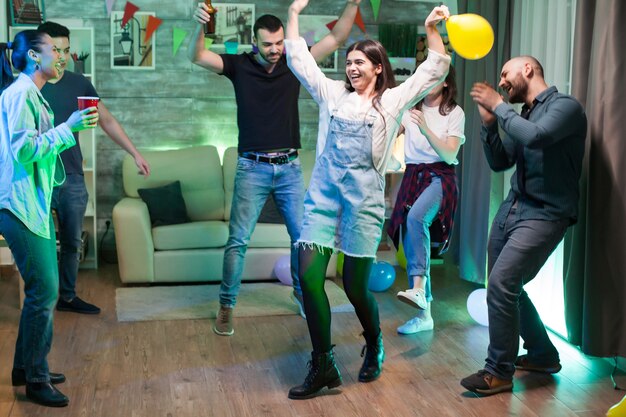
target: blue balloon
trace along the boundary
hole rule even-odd
[[[374,262],[370,274],[368,287],[370,291],[381,292],[385,291],[391,287],[394,282],[396,274],[394,267],[390,264],[386,262],[383,261],[379,262]]]

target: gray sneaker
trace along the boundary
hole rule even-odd
[[[302,318],[306,319],[306,315],[304,309],[302,295],[297,293],[294,289],[291,295],[293,301],[297,306],[299,310],[299,313]]]
[[[234,331],[233,326],[233,308],[231,307],[220,306],[220,308],[217,313],[217,315],[213,329],[216,334],[223,336],[229,336],[233,335]]]

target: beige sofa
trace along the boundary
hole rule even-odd
[[[228,228],[237,159],[237,148],[228,148],[224,153],[222,166],[217,149],[213,146],[200,146],[183,149],[147,152],[143,154],[151,165],[152,175],[146,179],[139,175],[132,159],[128,155],[123,162],[123,183],[126,196],[113,207],[113,219],[118,257],[120,278],[123,283],[219,282],[222,278],[222,270],[224,247],[228,238]],[[276,261],[280,256],[289,254],[290,241],[285,225],[258,223],[249,243],[242,280],[264,280],[274,278],[273,269]],[[147,206],[139,197],[137,189],[161,186],[176,180],[180,181],[183,196],[191,223],[152,227]],[[315,157],[314,151],[299,151],[306,185],[309,180]],[[336,261],[333,255],[327,271],[327,276],[335,276]]]

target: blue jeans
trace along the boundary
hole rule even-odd
[[[9,246],[25,284],[25,297],[20,319],[15,351],[13,368],[25,369],[27,382],[46,382],[50,380],[47,356],[51,347],[53,328],[53,314],[58,294],[58,273],[56,255],[56,241],[52,216],[49,220],[52,235],[47,239],[34,234],[16,217],[10,211],[2,209],[0,213],[0,229]]]
[[[83,174],[67,174],[65,182],[60,186],[54,188],[52,199],[52,208],[56,211],[59,229],[61,250],[59,263],[60,297],[66,301],[71,301],[76,295],[75,287],[78,272],[83,222],[88,200],[88,195]]]
[[[248,243],[256,225],[260,213],[269,195],[273,195],[277,206],[285,221],[291,243],[291,272],[294,290],[301,295],[301,290],[298,275],[298,253],[295,243],[299,238],[302,224],[304,185],[300,162],[297,158],[289,163],[280,165],[254,161],[239,157],[237,167],[229,226],[229,236],[224,253],[223,276],[220,289],[220,305],[227,307],[234,307],[239,290]]]
[[[443,197],[443,192],[440,178],[433,175],[431,184],[422,192],[407,214],[406,223],[402,230],[402,240],[404,251],[407,261],[407,274],[409,281],[409,288],[413,287],[412,277],[417,276],[422,276],[426,281],[425,295],[428,302],[433,300],[431,291],[430,270],[431,241],[429,228],[436,217],[440,209]]]
[[[511,380],[515,370],[514,363],[518,353],[520,335],[524,341],[524,347],[533,363],[542,364],[552,364],[559,361],[559,354],[549,338],[545,328],[532,302],[522,287],[534,278],[563,237],[569,224],[569,220],[548,221],[544,220],[521,220],[516,215],[516,209],[512,208],[509,213],[501,209],[496,216],[491,229],[488,246],[488,279],[487,298],[490,341],[485,369],[501,379]]]

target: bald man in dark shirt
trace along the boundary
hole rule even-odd
[[[475,83],[470,93],[479,110],[482,121],[481,138],[488,163],[494,171],[502,171],[515,166],[516,170],[511,179],[511,189],[493,221],[488,244],[488,281],[487,298],[490,342],[485,368],[463,379],[460,384],[470,391],[486,395],[512,390],[512,380],[515,369],[546,373],[557,373],[561,368],[558,351],[551,342],[544,326],[532,302],[522,287],[534,278],[563,237],[567,228],[577,221],[579,187],[587,125],[584,109],[574,97],[559,93],[554,86],[550,87],[545,83],[543,68],[536,58],[529,56],[521,56],[509,60],[502,68],[499,86],[509,97],[509,103],[523,103],[522,114],[518,115],[488,83]],[[517,357],[521,335],[527,354]]]

